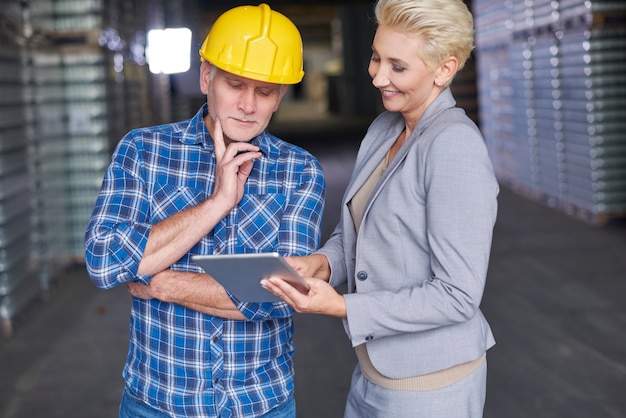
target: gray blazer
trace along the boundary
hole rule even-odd
[[[347,315],[344,325],[353,346],[366,343],[370,358],[377,370],[387,377],[402,378],[438,371],[477,358],[495,343],[490,327],[479,309],[484,289],[497,207],[498,184],[480,131],[461,109],[455,108],[455,101],[449,90],[445,90],[429,107],[414,130],[387,169],[366,205],[358,237],[347,204],[385,155],[404,127],[404,120],[399,113],[384,112],[372,122],[360,146],[351,180],[344,195],[341,218],[331,237],[318,252],[327,256],[332,270],[330,282],[335,287],[347,283],[348,292],[345,296]]]

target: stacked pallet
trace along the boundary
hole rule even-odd
[[[572,29],[566,32],[561,42],[563,74],[563,134],[567,138],[563,164],[568,176],[566,195],[563,202],[566,210],[576,213],[581,209],[596,214],[609,216],[626,215],[626,120],[624,110],[626,107],[626,30],[613,30],[589,31]]]
[[[22,86],[22,71],[23,51],[20,45],[21,35],[15,22],[19,12],[18,2],[10,2],[3,5],[2,23],[0,33],[0,319],[4,333],[11,333],[11,318],[36,296],[40,286],[37,271],[31,267],[29,260],[31,249],[31,191],[28,168],[28,144],[26,138],[26,106]]]
[[[76,1],[72,0],[33,0],[28,3],[30,24],[35,32],[45,34],[45,41],[30,44],[26,51],[27,57],[25,86],[28,98],[30,135],[30,162],[35,213],[33,217],[34,228],[32,238],[35,250],[33,256],[49,278],[54,277],[59,270],[82,257],[84,252],[83,237],[90,211],[96,196],[109,155],[108,136],[105,51],[98,43],[103,24],[102,14],[103,0]]]
[[[39,288],[38,275],[30,267],[29,258],[31,247],[30,239],[31,229],[31,193],[28,169],[28,146],[25,133],[26,127],[24,102],[20,80],[21,55],[18,46],[3,44],[0,48],[0,210],[0,315],[5,333],[10,333],[11,327],[10,318],[36,295]]]
[[[31,139],[31,150],[30,159],[34,182],[34,204],[36,208],[34,240],[37,244],[38,254],[44,258],[49,268],[61,267],[84,254],[84,232],[100,186],[106,165],[109,159],[106,86],[103,55],[101,51],[59,52],[31,51],[31,76],[27,85],[30,93],[31,114],[34,133]]]
[[[129,129],[145,124],[146,106],[137,104],[148,96],[147,69],[143,55],[146,23],[144,18],[148,3],[113,0],[10,0],[0,12],[0,93],[0,234],[0,314],[6,334],[11,332],[13,318],[37,293],[46,292],[62,270],[72,264],[84,262],[84,234],[114,145]]]
[[[502,2],[480,0],[474,2],[473,9],[476,19],[480,121],[499,179],[519,192],[595,224],[603,224],[612,219],[626,216],[626,130],[626,119],[620,116],[626,106],[626,6],[623,2],[567,0],[556,1],[534,0]]]
[[[35,181],[34,195],[36,211],[34,237],[39,253],[53,276],[57,270],[67,264],[84,261],[84,234],[114,144],[130,129],[144,124],[145,109],[137,102],[148,95],[147,70],[143,53],[145,43],[146,13],[137,4],[115,0],[31,0],[29,4],[31,25],[35,31],[46,35],[47,44],[33,45],[28,49],[28,87],[32,120],[31,151],[30,160]]]

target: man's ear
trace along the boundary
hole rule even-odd
[[[281,84],[279,95],[279,99],[278,99],[274,109],[273,112],[276,112],[278,109],[282,100],[288,89],[289,85],[285,84],[283,84],[282,86]]]
[[[438,67],[435,78],[435,84],[440,87],[447,85],[450,81],[455,75],[457,71],[459,66],[458,59],[453,56],[448,58]]]
[[[203,61],[200,68],[200,74],[199,83],[202,94],[206,95],[208,92],[208,88],[210,81],[211,64],[207,61]]]

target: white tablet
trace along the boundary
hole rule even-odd
[[[215,255],[193,255],[192,260],[239,300],[243,302],[274,302],[281,301],[278,297],[263,288],[259,283],[262,279],[274,276],[284,279],[303,293],[307,292],[308,286],[302,278],[279,254],[275,253],[268,253],[233,254]]]

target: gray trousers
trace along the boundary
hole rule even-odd
[[[370,382],[362,374],[358,363],[354,370],[345,410],[344,418],[482,418],[486,395],[487,364],[486,359],[478,369],[462,380],[450,386],[441,389],[430,391],[403,391],[386,389]]]

